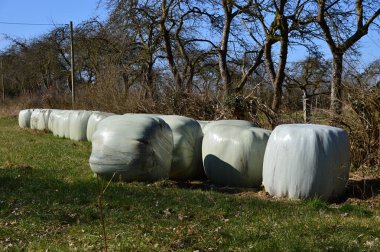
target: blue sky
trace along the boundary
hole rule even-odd
[[[103,5],[98,6],[98,0],[0,0],[0,22],[23,23],[38,23],[47,24],[51,23],[60,24],[68,24],[71,20],[75,25],[88,19],[97,16],[101,19],[106,18],[106,11]],[[0,23],[0,50],[4,49],[10,43],[4,37],[4,33],[12,37],[29,39],[40,35],[48,31],[54,27],[52,26],[39,26],[17,25],[8,25]]]
[[[100,20],[104,20],[107,15],[104,5],[98,6],[98,0],[0,0],[0,22],[23,23],[47,23],[64,24],[69,23],[71,19],[75,25],[80,23],[93,17],[99,17]],[[31,39],[38,36],[50,30],[54,26],[38,26],[16,25],[8,25],[0,23],[0,50],[6,49],[10,42],[6,40],[3,33],[15,38]],[[380,34],[372,30],[365,38],[360,41],[362,55],[360,68],[372,61],[380,58]],[[301,48],[294,48],[289,51],[290,61],[295,61],[303,58],[307,52]],[[331,56],[327,46],[323,42],[321,48],[324,53],[326,58],[330,58]]]

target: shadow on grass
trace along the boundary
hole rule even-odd
[[[326,202],[340,204],[345,202],[347,199],[352,198],[360,200],[367,200],[376,197],[380,194],[380,178],[373,178],[371,179],[366,179],[358,180],[350,179],[346,186],[346,191],[344,195],[338,198],[331,199]],[[233,194],[239,194],[247,192],[259,192],[263,190],[262,188],[250,188],[228,187],[215,186],[208,181],[198,181],[194,182],[188,181],[171,181],[160,186],[165,187],[175,187],[183,189],[197,190],[208,191],[214,191],[222,193]]]
[[[86,180],[84,181],[80,180],[72,182],[61,179],[54,178],[52,171],[43,171],[27,166],[18,166],[9,168],[0,168],[0,216],[3,218],[22,216],[34,218],[38,218],[44,221],[57,221],[63,224],[92,221],[99,218],[96,207],[97,194],[98,190],[96,181]]]
[[[161,187],[175,187],[181,189],[197,190],[206,191],[213,191],[221,193],[232,194],[237,194],[245,192],[256,192],[260,191],[260,188],[251,188],[237,187],[221,186],[217,186],[213,184],[208,181],[169,181],[167,182],[162,184]]]
[[[89,222],[98,218],[97,199],[99,190],[96,179],[74,180],[67,179],[64,175],[63,179],[61,174],[54,174],[53,170],[45,171],[28,166],[19,166],[8,168],[0,168],[0,208],[7,209],[10,214],[15,208],[19,208],[26,205],[30,207],[35,207],[37,213],[42,219],[49,218],[53,219],[59,217],[58,215],[63,213],[66,217],[74,210],[82,212]],[[224,187],[216,186],[207,181],[161,181],[152,184],[140,183],[136,186],[125,183],[112,183],[112,186],[107,189],[106,198],[113,206],[133,204],[133,200],[143,199],[147,202],[155,201],[159,197],[166,197],[168,192],[162,193],[159,188],[175,188],[189,190],[186,193],[197,190],[204,191],[212,191],[227,194],[239,194],[249,192],[255,193],[261,191],[261,188],[250,188]],[[380,179],[367,179],[363,180],[350,180],[347,187],[345,197],[335,203],[343,203],[349,198],[354,198],[362,200],[367,200],[380,194]],[[106,184],[108,182],[103,179],[102,183]],[[126,198],[130,198],[130,202],[126,202]],[[152,191],[149,187],[157,188]],[[167,202],[170,204],[175,202]]]
[[[374,178],[372,179],[366,179],[358,180],[350,179],[347,184],[345,194],[338,198],[334,198],[326,202],[333,203],[344,203],[348,198],[352,198],[362,200],[367,200],[374,197],[380,195],[380,178]],[[213,184],[209,181],[166,181],[164,182],[159,182],[159,186],[165,188],[175,187],[176,188],[193,190],[210,191],[214,191],[222,193],[231,194],[239,194],[247,192],[258,192],[263,191],[263,188],[249,188],[239,187],[217,186]]]
[[[101,217],[97,203],[98,201],[99,189],[96,178],[76,180],[60,174],[56,174],[51,170],[45,171],[28,166],[16,166],[5,168],[0,168],[0,226],[3,219],[5,223],[21,218],[28,223],[39,223],[36,227],[49,225],[58,226],[76,225],[78,224],[86,226],[98,225]],[[232,194],[250,190],[241,188],[221,188],[215,187],[205,182],[198,182],[188,183],[182,182],[162,181],[150,184],[144,183],[111,183],[105,194],[105,203],[106,217],[110,223],[117,222],[138,225],[146,223],[158,223],[163,226],[167,225],[168,217],[179,223],[178,214],[187,215],[190,221],[199,221],[191,217],[206,213],[209,214],[220,208],[227,213],[235,214],[235,206],[245,202],[244,207],[250,210],[263,208],[275,210],[282,207],[287,208],[291,206],[284,202],[272,203],[258,199],[242,201],[234,197],[226,197],[215,194],[207,195],[191,190],[186,190],[179,192],[170,188],[198,189]],[[104,186],[108,181],[102,180]],[[32,227],[30,233],[34,232]]]
[[[362,200],[366,200],[379,195],[380,193],[380,178],[375,178],[371,179],[366,179],[358,180],[350,179],[348,182],[346,191],[347,197],[348,198],[354,198]]]

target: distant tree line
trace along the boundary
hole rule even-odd
[[[350,69],[344,65],[344,55],[360,51],[357,42],[370,31],[372,25],[375,29],[380,13],[380,2],[360,0],[252,0],[248,1],[228,0],[162,0],[158,1],[138,0],[104,0],[110,14],[106,21],[89,20],[75,27],[75,79],[80,86],[93,87],[110,83],[121,93],[127,95],[132,92],[141,98],[155,100],[170,92],[175,97],[197,94],[214,94],[233,110],[236,117],[242,114],[254,97],[255,108],[265,113],[273,124],[287,96],[287,104],[292,102],[289,96],[298,101],[303,97],[305,120],[310,121],[310,110],[312,98],[330,94],[330,99],[323,97],[325,107],[328,99],[333,118],[342,114],[342,104],[344,100],[343,85]],[[7,96],[17,96],[23,93],[42,92],[52,89],[70,93],[70,46],[68,25],[52,29],[46,34],[30,41],[14,40],[11,46],[1,53],[6,86],[5,91]],[[298,62],[288,62],[293,48],[305,48],[309,53],[308,57]],[[331,49],[332,61],[323,59],[316,42],[322,40]],[[370,69],[376,68],[379,62],[374,62],[365,71],[373,73]],[[379,83],[367,83],[375,86]]]

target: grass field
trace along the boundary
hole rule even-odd
[[[250,189],[216,188],[204,182],[182,183],[163,181],[151,184],[139,183],[111,183],[105,192],[103,208],[109,251],[292,251],[359,250],[380,251],[380,179],[375,178],[365,181],[352,181],[347,199],[340,203],[328,203],[317,199],[302,201],[271,198],[263,192]],[[98,251],[104,249],[101,221],[98,204],[99,186],[89,167],[88,160],[92,145],[87,142],[76,142],[65,139],[60,139],[47,132],[39,132],[18,128],[16,118],[0,118],[0,250],[51,251]]]

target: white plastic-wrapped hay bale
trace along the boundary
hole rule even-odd
[[[33,111],[33,109],[23,109],[25,110],[20,110],[18,118],[19,127],[24,128],[30,128],[30,125],[31,115]]]
[[[105,118],[116,114],[110,113],[105,112],[93,111],[88,120],[87,128],[86,132],[87,140],[91,142],[92,140],[92,136],[95,131],[97,124]]]
[[[69,138],[72,140],[78,141],[87,140],[87,128],[89,117],[90,117],[92,113],[91,111],[79,110],[73,110],[69,115]]]
[[[51,111],[50,109],[34,109],[31,115],[30,122],[30,127],[31,129],[42,130],[47,130],[48,128],[48,124],[49,118]]]
[[[201,127],[202,131],[202,134],[204,134],[204,127],[211,121],[198,120],[197,121]]]
[[[172,156],[172,162],[169,177],[170,179],[179,180],[197,179],[205,177],[202,162],[202,157],[201,153],[202,147],[202,141],[203,135],[201,127],[197,121],[188,117],[173,115],[163,115],[158,117],[162,119],[171,127],[173,138],[173,144],[174,144]]]
[[[211,121],[199,120],[197,120],[197,121],[200,125],[202,129]]]
[[[60,110],[53,109],[50,114],[48,124],[48,130],[54,134],[53,129],[53,125],[56,118],[56,116],[55,116],[57,112],[58,111]]]
[[[50,114],[48,124],[48,130],[52,132],[53,134],[53,135],[57,136],[58,134],[57,128],[58,124],[58,115],[64,110],[53,109]]]
[[[48,126],[50,115],[52,111],[51,109],[45,109],[43,112],[43,124],[41,120],[40,123],[39,128],[45,128],[42,130],[48,130]]]
[[[52,126],[54,122],[55,118],[55,114],[60,111],[62,110],[54,109],[50,109],[50,114],[48,120],[47,129],[51,132],[53,132],[53,126]]]
[[[270,131],[264,129],[253,127],[243,127],[231,125],[227,125],[219,124],[209,128],[204,136],[202,146],[202,156],[205,172],[210,181],[215,184],[225,186],[248,187],[257,187],[261,185],[262,181],[262,173],[263,161],[266,145],[270,135]]]
[[[300,124],[290,124],[288,125],[281,125],[275,128],[270,137],[265,154],[263,170],[263,183],[267,192],[274,196],[294,198],[304,198],[319,197],[325,200],[341,196],[344,191],[349,174],[349,141],[348,134],[343,129],[322,125]]]
[[[71,111],[69,110],[55,110],[50,114],[49,121],[49,128],[51,128],[51,130],[54,136],[57,136],[63,138],[69,138],[70,136],[70,115]]]
[[[157,117],[138,114],[138,115],[129,114],[131,115],[118,115],[110,116],[104,119],[97,125],[96,130],[92,137],[92,151],[89,162],[92,171],[101,176],[110,179],[115,173],[115,178],[127,181],[153,181],[168,178],[172,159],[173,141],[172,131],[168,125],[161,119]]]
[[[33,109],[32,114],[31,112],[30,123],[30,128],[33,129],[37,129],[37,126],[41,113],[40,114],[40,109]]]
[[[209,128],[213,127],[217,125],[226,125],[230,126],[249,127],[254,127],[257,125],[253,122],[252,122],[244,120],[219,120],[215,121],[210,121],[202,127],[203,132],[205,135]]]

